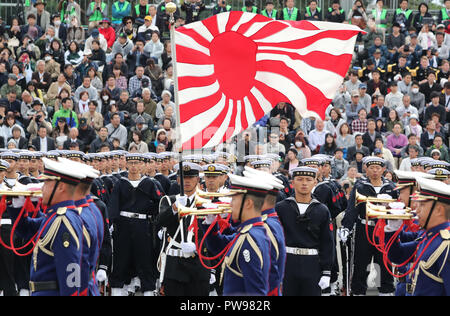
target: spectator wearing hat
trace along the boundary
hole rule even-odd
[[[98,103],[94,100],[95,101],[89,101],[88,106],[88,111],[82,114],[82,118],[86,119],[87,124],[97,132],[98,132],[103,125],[103,117],[101,113],[97,112]]]
[[[110,51],[116,39],[116,34],[114,29],[111,25],[111,21],[107,18],[105,17],[100,21],[99,28],[99,33],[103,35],[107,42],[107,47],[108,47],[107,51]]]
[[[364,107],[360,102],[360,95],[358,90],[353,90],[351,93],[351,100],[352,101],[347,104],[346,103],[345,111],[347,119],[347,122],[350,126],[354,120],[358,118],[358,114],[360,110],[364,108]]]
[[[373,54],[370,58],[373,62],[376,69],[380,69],[385,70],[387,66],[388,62],[389,59],[383,56],[382,55],[381,49],[377,48],[373,53]]]
[[[24,136],[23,130],[20,126],[16,125],[14,125],[11,130],[11,136],[8,140],[8,144],[10,142],[14,142],[15,144],[15,148],[20,149],[27,149],[28,141]]]
[[[97,135],[93,127],[90,126],[89,123],[86,118],[81,118],[79,122],[78,137],[78,139],[82,142],[83,146],[83,151],[89,151],[90,145],[95,139],[96,139]]]
[[[440,97],[440,92],[436,91],[432,91],[430,95],[431,102],[426,108],[424,112],[424,120],[427,121],[432,118],[432,114],[437,113],[439,116],[439,121],[443,126],[446,122],[446,111],[444,106],[439,103]]]
[[[132,132],[138,131],[141,135],[141,140],[148,144],[149,143],[151,142],[153,135],[153,125],[152,121],[146,121],[146,120],[143,116],[139,115],[138,114],[133,121],[135,125],[131,127],[129,132],[128,135],[128,142],[132,142],[133,140],[132,136],[133,138]],[[147,124],[150,123],[151,125]]]
[[[94,40],[98,40],[100,45],[101,49],[106,52],[108,48],[108,44],[104,36],[99,31],[99,29],[95,28],[93,29],[92,30],[90,36],[86,39],[85,44],[85,51],[90,50],[92,51],[93,50],[92,43]]]
[[[164,90],[161,95],[162,100],[157,103],[156,111],[155,115],[157,120],[158,120],[162,117],[163,117],[165,109],[167,106],[171,106],[174,110],[174,113],[176,113],[175,110],[175,105],[171,100],[172,95],[169,90]]]
[[[394,22],[392,28],[392,33],[389,34],[386,38],[386,44],[387,48],[391,55],[393,60],[396,60],[398,55],[399,50],[405,43],[405,36],[404,34],[400,32],[401,28],[399,22]]]
[[[151,36],[152,32],[159,32],[159,30],[157,26],[156,26],[152,23],[153,19],[153,17],[149,15],[148,15],[144,17],[144,24],[139,27],[137,33],[138,31],[138,38],[143,39],[145,40],[147,35],[150,34]]]
[[[408,117],[408,121],[406,125],[404,125],[405,127],[405,135],[408,136],[412,134],[413,134],[418,137],[419,140],[421,136],[423,131],[422,127],[419,123],[419,119],[417,114],[412,114]]]
[[[0,98],[6,98],[10,91],[14,91],[16,94],[17,95],[21,95],[22,91],[22,89],[17,84],[17,76],[13,74],[9,74],[8,77],[7,83],[3,85],[0,89]]]

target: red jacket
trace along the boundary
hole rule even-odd
[[[108,48],[111,48],[113,45],[116,39],[116,34],[113,27],[109,27],[105,29],[100,27],[99,29],[99,33],[103,35],[105,38],[106,39]]]

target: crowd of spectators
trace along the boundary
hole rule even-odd
[[[70,149],[93,152],[105,149],[123,149],[133,152],[157,152],[170,151],[175,148],[175,106],[168,15],[165,9],[166,0],[158,4],[149,4],[147,0],[131,3],[125,0],[118,0],[110,7],[100,0],[95,0],[80,12],[80,5],[74,0],[61,1],[54,12],[48,12],[46,2],[34,0],[25,9],[24,20],[14,16],[9,26],[2,22],[0,29],[0,148],[37,150]],[[301,116],[290,103],[281,103],[238,137],[216,148],[242,157],[246,155],[272,153],[280,155],[284,171],[294,168],[301,160],[315,154],[325,154],[333,157],[333,177],[351,182],[363,175],[362,158],[369,155],[378,155],[388,160],[388,170],[410,170],[409,160],[413,157],[428,156],[449,162],[450,81],[448,83],[450,42],[449,27],[450,0],[445,0],[443,7],[434,19],[428,12],[428,4],[422,3],[417,8],[410,8],[408,1],[402,0],[392,15],[388,14],[382,0],[377,0],[373,9],[366,10],[363,1],[356,0],[350,12],[344,12],[338,0],[332,1],[330,8],[319,8],[316,0],[310,0],[306,8],[296,8],[293,0],[286,0],[281,7],[269,0],[263,8],[257,8],[253,2],[246,0],[242,10],[262,14],[272,18],[298,20],[318,20],[356,24],[367,32],[358,36],[351,66],[346,77],[327,109],[325,120]],[[190,0],[178,7],[175,16],[177,26],[196,21],[208,10],[202,0]],[[215,14],[231,10],[231,6],[225,1],[218,1],[209,14]],[[81,12],[86,12],[87,25],[81,26]],[[236,153],[242,143],[243,152]],[[307,104],[311,110],[315,104]],[[269,132],[260,133],[263,128]]]

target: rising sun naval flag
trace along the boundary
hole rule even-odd
[[[361,30],[356,26],[335,23],[306,21],[294,22],[274,20],[256,14],[233,11],[216,15],[202,21],[189,24],[179,28],[175,32],[181,141],[184,149],[210,148],[219,144],[243,131],[261,118],[280,102],[291,103],[303,117],[311,116],[324,117],[325,110],[332,100],[350,65],[356,37]]]

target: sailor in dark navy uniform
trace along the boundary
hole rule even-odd
[[[384,266],[382,259],[382,254],[373,246],[368,242],[366,234],[366,223],[368,226],[369,236],[372,236],[376,221],[372,220],[366,221],[366,202],[356,205],[356,192],[364,196],[371,197],[377,197],[377,195],[389,195],[392,199],[397,200],[398,194],[393,183],[382,176],[385,169],[385,163],[384,159],[376,157],[367,157],[363,162],[366,169],[367,178],[362,178],[356,182],[351,192],[348,203],[348,207],[342,220],[342,226],[339,231],[339,236],[342,241],[346,242],[349,234],[356,223],[355,237],[354,270],[351,282],[352,295],[365,295],[367,288],[367,269],[373,257],[375,263],[379,265],[381,274],[379,291],[379,295],[383,296],[388,295],[393,295],[394,291],[393,278],[388,272]]]
[[[295,196],[278,203],[275,208],[285,232],[287,257],[285,275],[283,286],[283,295],[292,296],[300,295],[315,296],[321,296],[321,290],[330,286],[331,269],[334,259],[334,244],[330,212],[325,205],[315,199],[312,194],[312,190],[316,184],[318,170],[310,167],[298,167],[291,170]]]
[[[394,263],[401,263],[413,257],[413,263],[414,269],[411,275],[411,286],[406,288],[410,294],[416,296],[450,296],[450,261],[448,255],[450,244],[450,186],[441,184],[442,182],[423,178],[419,176],[416,180],[419,187],[419,193],[414,195],[413,199],[418,205],[417,210],[418,222],[423,231],[418,238],[404,243],[399,237],[396,243],[395,241],[389,250],[388,257]],[[385,230],[390,227],[400,227],[403,221],[399,220],[388,220]],[[393,233],[392,229],[390,233],[386,233],[386,238],[390,238]]]
[[[53,161],[43,158],[45,167],[44,174],[39,178],[45,181],[42,190],[42,199],[43,205],[47,206],[46,215],[36,218],[22,217],[18,223],[17,233],[26,240],[35,237],[36,246],[34,248],[30,270],[30,290],[33,296],[77,296],[82,294],[82,280],[89,278],[81,268],[83,245],[83,222],[74,205],[73,194],[76,186],[80,181],[80,173],[72,169],[63,163]],[[13,198],[10,210],[13,218],[17,218],[25,201],[24,196]]]
[[[141,171],[144,160],[141,154],[127,154],[128,178],[121,177],[119,182],[115,185],[107,205],[110,217],[114,225],[113,238],[113,267],[110,282],[112,290],[111,294],[115,296],[123,296],[122,288],[130,276],[129,272],[133,264],[136,269],[144,295],[152,295],[155,289],[156,275],[152,265],[152,256],[156,255],[152,250],[152,218],[158,213],[158,206],[162,196],[162,189],[158,182],[148,177],[141,177]]]
[[[201,166],[195,163],[189,162],[183,162],[183,171],[184,191],[185,195],[166,195],[161,201],[159,208],[159,214],[155,222],[158,228],[162,228],[164,232],[162,237],[163,243],[160,258],[160,281],[163,287],[164,294],[168,296],[207,296],[209,293],[209,283],[211,276],[210,271],[201,265],[198,255],[198,251],[194,242],[194,232],[193,227],[194,221],[200,221],[194,215],[187,215],[180,218],[178,213],[180,208],[185,207],[194,207],[196,203],[196,194],[200,179],[199,175],[202,170]],[[201,249],[203,255],[206,255],[206,249]],[[180,175],[177,164],[175,168]],[[202,234],[197,237],[201,240]]]

